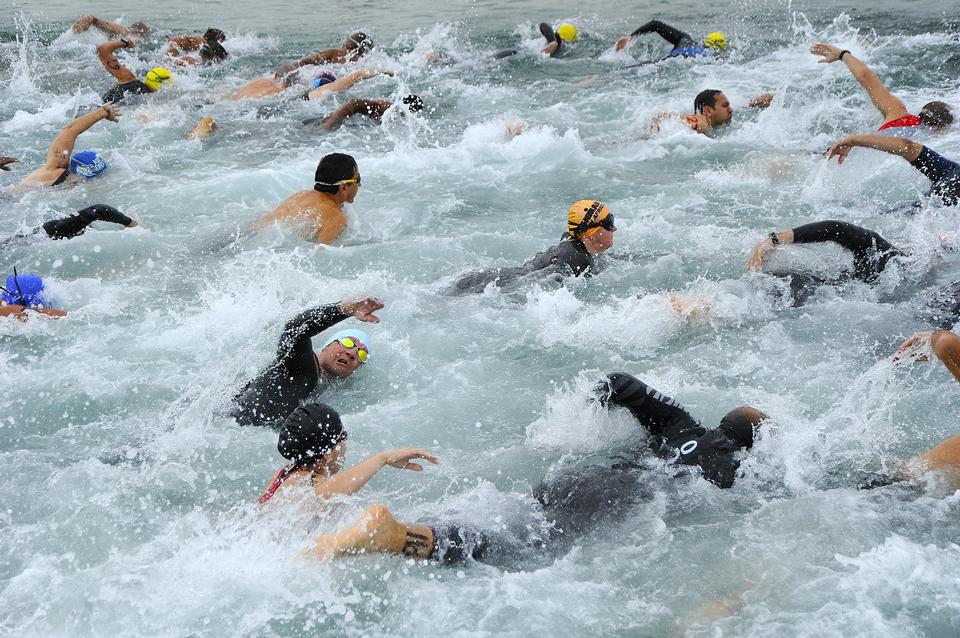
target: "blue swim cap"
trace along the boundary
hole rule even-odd
[[[324,70],[317,74],[312,82],[311,88],[318,88],[326,84],[336,81],[337,78],[335,74],[328,70]]]
[[[108,165],[102,157],[94,151],[82,151],[73,154],[70,161],[69,171],[74,174],[87,179],[95,177],[107,169]]]
[[[370,353],[371,345],[368,335],[363,330],[357,329],[345,329],[337,332],[330,336],[329,339],[325,342],[324,347],[341,338],[350,337],[363,343],[367,348]]]
[[[39,275],[31,274],[12,274],[7,276],[5,286],[0,291],[0,295],[5,303],[31,307],[43,305],[49,305],[43,296],[44,286],[43,280]]]

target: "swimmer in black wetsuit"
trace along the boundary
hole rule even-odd
[[[0,241],[0,247],[6,247],[10,245],[26,243],[31,238],[43,232],[53,240],[72,238],[83,234],[89,225],[97,221],[101,221],[119,224],[125,227],[135,227],[139,223],[109,205],[97,204],[83,209],[74,214],[64,218],[47,221],[39,227],[28,233],[20,233],[4,240]]]
[[[133,48],[139,43],[133,39],[122,38],[104,43],[97,46],[97,52],[98,58],[105,69],[118,81],[103,97],[103,101],[116,104],[122,102],[128,94],[140,95],[155,93],[163,83],[172,82],[172,77],[168,70],[161,67],[155,67],[148,72],[141,82],[130,69],[120,64],[115,55],[115,51],[121,48]]]
[[[480,293],[490,284],[502,287],[515,282],[528,275],[551,276],[559,280],[569,276],[591,276],[598,268],[595,258],[612,246],[616,229],[614,218],[605,205],[595,200],[580,200],[572,205],[568,212],[568,231],[559,244],[539,254],[520,267],[502,268],[470,273],[461,277],[444,292],[450,295]]]
[[[960,164],[947,159],[923,145],[904,138],[890,137],[882,135],[864,134],[849,136],[835,143],[827,152],[827,159],[838,157],[838,164],[842,164],[853,147],[871,148],[902,157],[931,181],[933,185],[927,195],[938,197],[946,206],[953,206],[960,203]]]
[[[677,57],[694,57],[713,56],[727,48],[726,36],[720,32],[714,32],[708,35],[701,44],[696,42],[690,34],[677,29],[658,20],[651,20],[628,35],[619,38],[615,45],[615,50],[619,51],[625,48],[638,36],[649,33],[656,33],[674,48],[662,59]]]
[[[558,56],[562,48],[564,42],[571,42],[577,38],[577,30],[573,25],[565,23],[560,25],[555,31],[548,23],[543,22],[539,24],[539,30],[547,42],[540,51],[552,57]],[[494,54],[494,59],[502,59],[519,53],[517,49],[505,49]]]
[[[340,331],[318,354],[313,351],[312,337],[351,316],[365,322],[378,323],[379,319],[374,313],[383,307],[383,302],[377,297],[365,297],[310,309],[288,321],[280,337],[277,356],[271,365],[254,379],[248,382],[234,399],[235,407],[231,414],[240,425],[261,425],[277,427],[319,384],[323,390],[332,380],[348,378],[366,361],[368,350],[363,331]]]

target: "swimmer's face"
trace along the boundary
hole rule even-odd
[[[342,468],[344,459],[345,459],[347,442],[344,440],[338,444],[329,452],[323,456],[325,468],[329,475],[339,472]]]
[[[728,123],[732,120],[733,112],[729,101],[723,92],[716,94],[713,108],[709,106],[704,107],[703,113],[710,119],[712,126]]]
[[[358,180],[350,184],[340,185],[345,195],[344,201],[352,204],[360,188],[360,174],[358,168],[355,167],[352,179]]]
[[[590,235],[582,240],[584,245],[591,254],[596,255],[601,254],[613,246],[614,242],[614,235],[616,231],[610,231],[601,227],[597,232]]]
[[[357,353],[357,348],[346,348],[337,341],[333,341],[316,355],[319,366],[324,373],[335,378],[347,378],[361,366]],[[354,339],[365,350],[365,345]]]

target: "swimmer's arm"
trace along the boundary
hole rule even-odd
[[[346,228],[347,224],[346,218],[342,213],[333,218],[328,214],[324,214],[320,227],[316,232],[310,233],[304,238],[315,243],[326,244],[332,244]]]
[[[125,35],[129,33],[128,29],[121,24],[102,20],[94,16],[84,16],[74,25],[73,29],[75,33],[88,30],[91,26],[96,28],[108,35],[113,36]]]
[[[339,62],[343,55],[339,49],[328,49],[305,56],[296,62],[281,65],[278,72],[282,75],[294,70],[301,66],[314,65],[330,62]]]
[[[337,494],[350,495],[360,490],[379,470],[388,465],[400,469],[405,469],[418,472],[423,470],[422,465],[412,462],[413,459],[423,459],[435,464],[439,463],[439,458],[422,449],[406,448],[381,452],[366,460],[348,469],[335,474],[321,483],[317,483],[314,488],[316,495],[321,498],[327,499]]]
[[[360,81],[374,77],[381,74],[392,76],[394,75],[393,71],[383,68],[372,68],[368,69],[362,69],[355,71],[344,77],[327,84],[311,92],[311,99],[313,99],[313,92],[325,89],[330,92],[338,92],[350,88]]]
[[[882,135],[866,134],[848,136],[837,142],[828,150],[826,156],[828,160],[836,156],[838,160],[838,164],[842,164],[853,147],[873,148],[890,154],[897,155],[912,163],[918,158],[923,150],[924,146],[920,144],[904,138],[890,137]]]
[[[54,140],[49,148],[45,168],[65,169],[69,167],[70,158],[78,136],[102,119],[110,119],[115,122],[119,115],[119,110],[109,102],[91,112],[81,116],[66,126]]]
[[[960,338],[955,334],[950,331],[944,330],[937,330],[930,337],[930,345],[933,352],[944,364],[959,383],[960,381]]]
[[[118,82],[123,83],[134,81],[137,79],[134,73],[128,68],[120,64],[115,55],[116,49],[132,47],[136,45],[136,41],[127,39],[129,40],[114,40],[103,43],[97,46],[97,54],[100,61],[103,66]]]
[[[32,308],[14,304],[0,306],[0,317],[13,316],[22,321],[26,321],[29,316],[26,312],[30,311],[37,312],[44,315],[56,318],[66,316],[66,312],[58,309],[50,308]]]
[[[547,44],[541,49],[541,53],[544,53],[548,55],[552,56],[556,53],[559,48],[560,44],[556,41],[552,41]]]
[[[167,44],[168,52],[172,55],[178,55],[182,51],[191,51],[199,49],[203,44],[203,38],[197,36],[181,35],[170,37]]]
[[[903,102],[887,89],[872,70],[850,52],[845,52],[842,59],[853,76],[866,91],[874,105],[881,113],[886,121],[905,116],[908,112]],[[822,56],[818,63],[830,63],[840,59],[841,50],[837,47],[827,44],[818,43],[811,47],[811,53]]]
[[[329,116],[320,124],[320,128],[327,130],[332,130],[339,127],[345,120],[354,115],[365,115],[375,120],[379,121],[388,106],[384,108],[383,100],[357,99],[349,101],[342,106]]]
[[[794,232],[792,228],[774,233],[778,239],[776,244],[773,242],[772,238],[768,237],[757,244],[752,252],[747,264],[747,269],[759,272],[763,270],[763,263],[768,254],[773,251],[776,245],[794,243]]]
[[[321,332],[346,319],[350,315],[344,312],[340,304],[330,304],[306,310],[288,321],[285,325],[280,337],[278,346],[277,361],[282,362],[291,358],[302,349],[308,356],[312,356],[311,343],[310,339]]]

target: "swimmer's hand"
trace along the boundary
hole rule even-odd
[[[765,258],[773,249],[774,245],[771,239],[767,238],[757,244],[754,249],[747,263],[747,269],[756,272],[762,272]]]
[[[630,43],[632,38],[628,34],[618,39],[615,45],[614,50],[616,51],[620,51],[627,47]]]
[[[380,453],[381,459],[384,465],[388,465],[400,469],[405,469],[418,472],[423,471],[423,465],[411,462],[411,459],[423,459],[435,464],[439,464],[439,458],[423,449],[411,448],[403,448],[394,450],[386,451]]]
[[[10,171],[9,164],[19,161],[14,157],[0,156],[0,170],[6,171]]]
[[[930,339],[933,333],[932,331],[923,331],[917,333],[905,341],[895,352],[892,356],[892,362],[896,364],[903,362],[922,361],[929,361],[929,356],[931,352],[930,343]]]
[[[130,228],[135,227],[139,225],[138,221],[134,219],[131,219],[129,223],[125,227]]]
[[[762,94],[752,99],[748,104],[750,108],[764,109],[769,107],[774,97],[774,92]]]
[[[838,164],[842,164],[851,150],[855,145],[853,138],[853,136],[848,136],[837,142],[826,152],[826,159],[830,161],[835,155],[838,159]]]
[[[340,302],[340,308],[343,313],[354,317],[361,321],[373,323],[380,323],[380,318],[373,314],[384,307],[383,301],[378,297],[362,297],[364,298],[347,299]]]
[[[111,102],[106,102],[100,107],[106,111],[105,119],[114,122],[118,121],[122,114],[121,110]]]
[[[129,37],[120,38],[120,42],[124,45],[125,48],[133,48],[138,46],[139,42],[137,39]]]
[[[822,56],[818,63],[831,63],[839,60],[839,57],[842,50],[837,47],[823,43],[817,43],[811,47],[810,52],[815,55]]]

